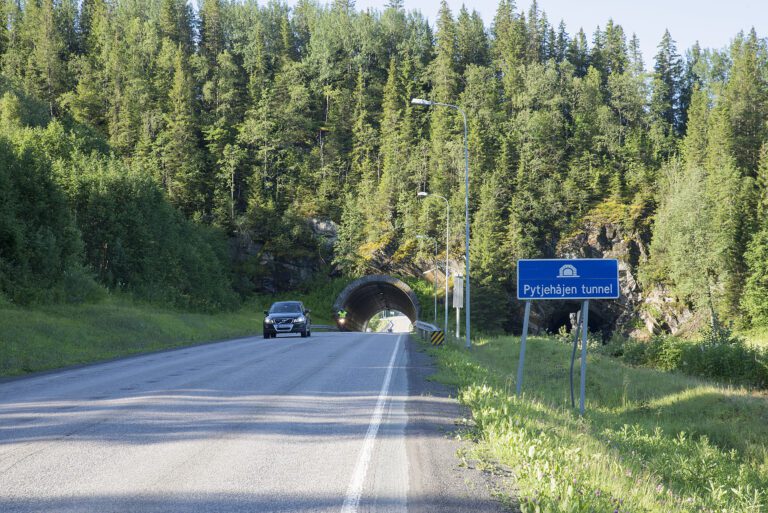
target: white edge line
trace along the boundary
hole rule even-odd
[[[370,421],[363,445],[357,460],[341,511],[341,513],[357,513],[358,507],[371,458],[374,444],[382,419],[384,408],[387,398],[394,365],[403,335],[400,335],[392,353],[375,409]]]

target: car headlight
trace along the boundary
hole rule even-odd
[[[306,322],[306,317],[302,315],[300,316],[298,316],[295,320],[295,322],[299,323],[303,323]]]
[[[272,324],[274,322],[271,318],[267,317],[264,319],[264,323],[268,324]]]

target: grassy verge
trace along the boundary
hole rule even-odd
[[[746,339],[748,343],[757,347],[768,347],[768,328],[761,327],[759,328],[755,328],[748,330],[743,331],[738,334],[742,336]]]
[[[185,312],[134,301],[128,296],[116,294],[96,303],[76,305],[60,304],[21,308],[0,300],[0,376],[13,376],[140,353],[247,335],[260,334],[262,329],[263,311],[268,308],[272,301],[294,299],[303,301],[312,311],[312,321],[316,324],[332,324],[330,310],[336,295],[346,284],[342,279],[315,283],[302,292],[256,297],[236,311],[211,314]]]
[[[0,376],[11,376],[77,364],[87,363],[122,356],[256,333],[261,331],[259,311],[250,305],[235,312],[208,314],[183,312],[134,302],[125,297],[113,296],[99,303],[79,305],[50,305],[28,308],[0,305]]]
[[[587,375],[587,412],[583,419],[571,410],[568,377],[570,347],[553,339],[533,337],[528,345],[522,398],[513,397],[519,351],[519,338],[504,337],[481,341],[468,353],[453,345],[434,351],[441,366],[436,378],[459,387],[459,399],[472,409],[475,426],[472,434],[479,442],[470,456],[486,462],[501,463],[511,468],[515,479],[508,493],[519,497],[522,512],[734,512],[768,512],[768,395],[736,388],[717,386],[704,380],[652,369],[631,367],[607,356],[590,354]],[[578,395],[578,361],[576,375]]]

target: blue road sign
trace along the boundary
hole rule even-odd
[[[517,273],[517,296],[519,300],[616,299],[620,296],[618,273],[618,260],[614,259],[537,259],[533,260],[518,260]]]

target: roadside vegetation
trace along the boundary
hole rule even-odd
[[[338,279],[313,282],[300,292],[255,296],[237,310],[212,313],[186,311],[139,301],[127,294],[99,292],[100,300],[82,304],[45,304],[22,307],[0,299],[0,376],[14,376],[73,365],[89,363],[124,356],[244,336],[261,335],[263,312],[273,301],[295,299],[303,301],[312,312],[313,324],[332,324],[330,313],[332,303],[347,281]]]
[[[516,495],[523,513],[618,512],[698,512],[739,513],[768,511],[768,416],[768,397],[765,392],[723,385],[678,373],[629,365],[591,348],[588,362],[586,415],[582,418],[571,408],[568,381],[570,346],[555,338],[532,337],[528,345],[522,398],[514,395],[520,338],[502,337],[478,340],[470,353],[450,344],[433,352],[439,360],[439,371],[435,378],[458,387],[460,401],[471,409],[473,420],[465,434],[479,442],[461,456],[476,461],[490,469],[508,469],[512,475],[500,493],[509,500]],[[576,382],[578,402],[578,361]]]
[[[75,305],[67,304],[44,305],[33,307],[21,307],[7,303],[0,305],[0,324],[3,328],[0,334],[0,376],[12,376],[164,349],[253,334],[261,329],[261,311],[250,304],[236,311],[212,314],[187,312],[159,307],[136,301],[124,294],[110,296],[96,303]]]
[[[549,21],[558,14],[542,12],[536,2],[523,12],[513,1],[499,0],[492,20],[464,7],[454,13],[444,1],[434,22],[396,0],[377,10],[357,9],[353,2],[232,2],[201,0],[196,7],[183,0],[0,2],[0,138],[0,293],[15,304],[90,302],[100,286],[160,306],[205,312],[234,311],[261,292],[294,288],[316,271],[357,275],[385,271],[419,274],[434,260],[455,259],[463,252],[463,216],[453,214],[448,255],[443,255],[444,207],[436,197],[418,199],[416,190],[446,197],[454,214],[463,211],[463,125],[453,111],[412,106],[414,96],[458,105],[466,112],[471,160],[469,215],[472,226],[472,267],[476,321],[495,331],[511,331],[516,259],[550,257],[562,252],[558,246],[593,222],[621,225],[623,237],[642,242],[644,260],[630,263],[645,291],[661,285],[680,302],[749,328],[768,326],[768,78],[768,43],[756,30],[736,33],[725,49],[678,49],[672,34],[664,33],[653,56],[640,54],[640,41],[606,12],[604,24],[593,32]],[[417,234],[441,241],[435,256],[432,244],[419,244]],[[298,267],[302,281],[287,275]]]
[[[678,371],[689,375],[710,378],[724,384],[763,389],[768,388],[768,347],[759,343],[748,343],[746,338],[735,334],[727,327],[719,327],[719,329],[707,328],[697,338],[689,339],[663,335],[654,336],[650,341],[641,341],[628,338],[615,338],[605,345],[600,344],[596,346],[602,353],[619,358],[630,365],[642,365],[668,371]]]

